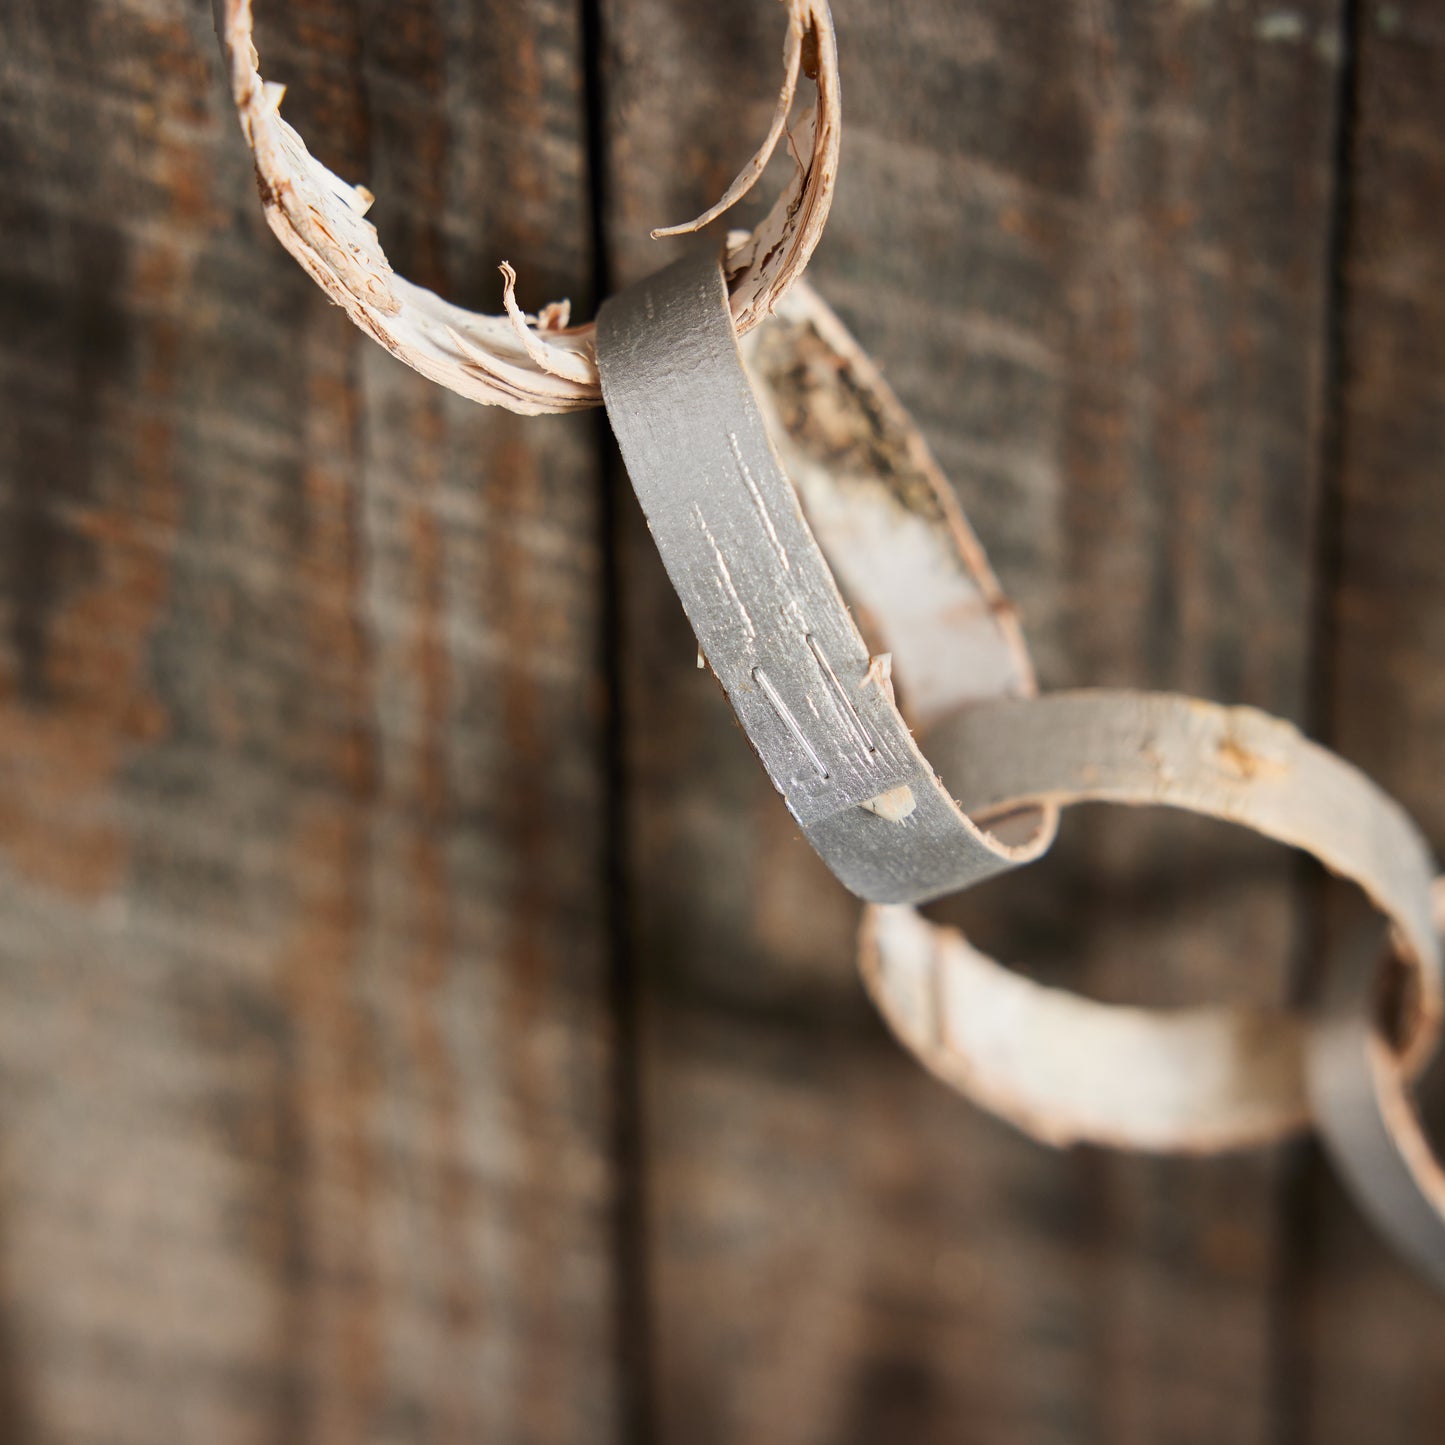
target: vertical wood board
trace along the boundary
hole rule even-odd
[[[0,1075],[0,1395],[7,1439],[124,1441],[607,1440],[615,1425],[611,1040],[605,973],[596,447],[586,421],[526,422],[442,395],[346,324],[264,229],[206,7],[174,0],[4,7],[0,67],[0,309]],[[460,301],[494,299],[498,259],[517,262],[531,303],[585,283],[590,270],[578,18],[571,4],[257,2],[265,67],[324,160],[378,192],[377,220],[400,270]]]

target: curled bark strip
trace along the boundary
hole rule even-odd
[[[959,809],[920,751],[894,697],[889,669],[879,664],[839,591],[835,575],[802,511],[800,491],[783,470],[740,356],[718,249],[706,247],[605,302],[598,317],[597,347],[605,404],[651,533],[706,658],[761,762],[812,846],[843,884],[864,899],[908,903],[936,897],[1038,856],[1053,838],[1053,812],[1048,806],[1032,809],[1024,838],[980,827]],[[910,511],[885,481],[875,476],[866,499],[854,487],[853,517],[861,507],[880,528],[873,540],[892,539],[917,567],[898,569],[879,592],[898,599],[927,584],[988,626],[992,648],[1007,650],[1007,640],[988,604],[990,580],[972,573],[944,522],[946,507],[923,473],[912,478],[928,515]],[[884,422],[881,394],[861,410],[865,426]],[[994,670],[1000,679],[1018,676],[1007,664]]]
[[[454,306],[394,273],[365,214],[374,199],[364,187],[348,185],[310,155],[301,137],[279,114],[285,87],[263,81],[252,37],[252,0],[213,0],[217,27],[229,65],[232,94],[255,161],[258,189],[270,229],[334,303],[394,355],[434,381],[470,399],[530,415],[599,406],[592,323],[567,327],[564,304],[553,303],[534,318],[524,316],[514,298],[515,273],[504,264],[506,316],[479,315]],[[785,77],[768,136],[721,201],[696,221],[657,234],[677,234],[703,226],[748,194],[784,134],[802,74],[814,81],[813,108],[789,136],[795,168],[779,199],[755,231],[731,236],[726,265],[732,315],[741,332],[764,320],[805,268],[824,227],[836,179],[841,119],[835,36],[828,0],[785,0],[788,25],[784,48]]]
[[[860,956],[865,983],[894,1032],[935,1074],[1039,1140],[1060,1145],[1083,1141],[1157,1152],[1203,1152],[1269,1142],[1307,1124],[1312,1115],[1306,1079],[1306,1019],[1280,1010],[1210,1007],[1169,1011],[1108,1007],[1020,978],[979,952],[958,932],[897,908],[869,911]],[[1095,801],[1178,808],[1229,821],[1311,853],[1330,870],[1355,882],[1391,921],[1412,983],[1402,1051],[1389,1054],[1395,1075],[1422,1067],[1436,1044],[1441,1018],[1441,960],[1431,892],[1434,868],[1427,846],[1403,810],[1355,768],[1304,738],[1292,725],[1258,712],[1170,695],[1089,691],[971,705],[942,723],[924,739],[973,816],[985,819],[1000,808]]]
[[[1440,1288],[1445,1290],[1445,1169],[1421,1121],[1400,1056],[1385,1035],[1385,1025],[1399,1021],[1381,1018],[1381,981],[1393,982],[1394,966],[1407,953],[1399,936],[1385,938],[1377,926],[1332,955],[1328,962],[1322,999],[1309,1036],[1308,1073],[1311,1099],[1327,1151],[1362,1208],[1400,1252]],[[1445,882],[1435,886],[1436,927],[1445,922]]]
[[[761,176],[784,131],[794,103],[802,55],[803,29],[795,9],[791,14],[785,46],[784,81],[768,132],[758,150],[716,203],[694,220],[679,225],[654,229],[650,234],[655,240],[696,233],[729,210],[748,194]]]
[[[869,909],[860,939],[859,965],[866,989],[895,1037],[937,1078],[1040,1143],[1062,1148],[1082,1141],[1149,1152],[1204,1153],[1266,1143],[1308,1125],[1310,1111],[1303,1089],[1304,1026],[1300,1017],[1281,1010],[1204,1006],[1167,1011],[1100,1003],[1029,979],[981,952],[960,931],[938,927],[910,908]]]

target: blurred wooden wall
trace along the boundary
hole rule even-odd
[[[1445,1435],[1445,1308],[1361,1223],[1309,1143],[1222,1160],[1151,1161],[1035,1147],[927,1079],[871,1016],[850,968],[855,908],[799,840],[705,675],[595,416],[528,420],[466,404],[399,366],[333,310],[264,229],[203,0],[0,0],[0,1441],[31,1442],[575,1442],[656,1445],[1193,1445],[1433,1445]],[[1445,846],[1445,14],[1429,0],[836,0],[847,118],[839,199],[811,275],[882,364],[939,454],[1029,626],[1044,683],[1176,687],[1293,716],[1387,783]],[[380,196],[374,217],[398,270],[468,306],[496,307],[498,259],[517,263],[528,305],[634,279],[669,256],[645,232],[693,214],[719,193],[763,130],[777,82],[782,14],[766,0],[256,0],[264,67],[321,157]],[[1307,986],[1321,885],[1287,858],[1217,828],[1110,815],[1073,820],[1054,856],[957,910],[1003,955],[1107,998],[1281,997]]]

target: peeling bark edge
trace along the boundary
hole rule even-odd
[[[569,327],[567,303],[552,303],[530,318],[515,303],[513,268],[503,262],[505,316],[485,316],[458,307],[395,274],[366,215],[374,199],[365,186],[347,184],[310,154],[301,135],[279,115],[285,87],[264,81],[253,39],[252,0],[212,0],[240,124],[255,161],[258,190],[268,224],[281,243],[335,304],[340,305],[359,327],[399,359],[430,379],[472,400],[533,416],[600,406],[591,323]],[[726,262],[731,312],[739,332],[747,332],[766,318],[806,267],[826,224],[837,174],[841,119],[835,31],[827,0],[786,0],[788,23],[784,46],[784,78],[769,130],[758,150],[715,206],[691,222],[652,233],[656,236],[688,233],[707,225],[750,192],[785,133],[801,77],[814,81],[814,103],[790,140],[796,163],[790,181],[757,230],[731,237]]]

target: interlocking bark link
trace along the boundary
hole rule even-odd
[[[319,286],[361,329],[421,374],[470,399],[528,415],[575,410],[600,404],[591,323],[570,326],[568,303],[555,303],[528,317],[514,300],[515,272],[503,262],[505,316],[485,316],[465,310],[395,274],[366,215],[375,199],[364,186],[346,183],[310,154],[301,136],[279,114],[285,87],[264,81],[252,36],[252,0],[212,0],[216,25],[228,63],[233,97],[253,157],[261,200],[270,229]],[[790,177],[765,219],[750,233],[733,233],[726,258],[730,310],[741,332],[760,324],[801,274],[823,232],[837,174],[841,117],[835,34],[827,0],[788,0],[783,83],[765,141],[716,206],[694,221],[653,234],[683,234],[708,224],[749,193],[784,134],[795,163]],[[799,85],[804,78],[814,83],[813,106],[795,127],[789,125]]]
[[[888,670],[862,639],[776,455],[739,354],[718,252],[706,247],[603,304],[596,339],[604,399],[633,484],[665,566],[697,636],[702,656],[721,684],[759,758],[813,847],[848,888],[873,902],[911,902],[936,897],[1036,857],[1053,838],[1053,810],[1033,809],[1028,837],[1013,844],[974,825],[954,802],[920,752],[897,706]]]
[[[1267,714],[1167,695],[1094,691],[1037,698],[1021,633],[979,546],[909,419],[835,317],[807,286],[795,288],[772,325],[743,343],[753,385],[740,367],[716,257],[702,251],[604,306],[598,325],[604,396],[647,521],[702,648],[770,776],[829,867],[866,899],[918,900],[981,881],[1045,851],[1059,807],[1086,800],[1177,807],[1224,819],[1305,850],[1357,883],[1391,919],[1417,986],[1398,1067],[1416,1071],[1434,1049],[1441,1017],[1440,950],[1430,914],[1430,853],[1405,813],[1356,769]],[[1050,1144],[1087,1140],[1140,1150],[1206,1152],[1263,1143],[1305,1126],[1311,1115],[1305,1073],[1308,1020],[1294,1011],[1213,1007],[1172,1011],[1109,1007],[1027,982],[907,906],[869,908],[859,952],[869,991],[898,1036],[931,1069],[987,1108]],[[893,696],[895,681],[951,791],[923,763]],[[838,592],[836,574],[870,634],[867,644]]]

